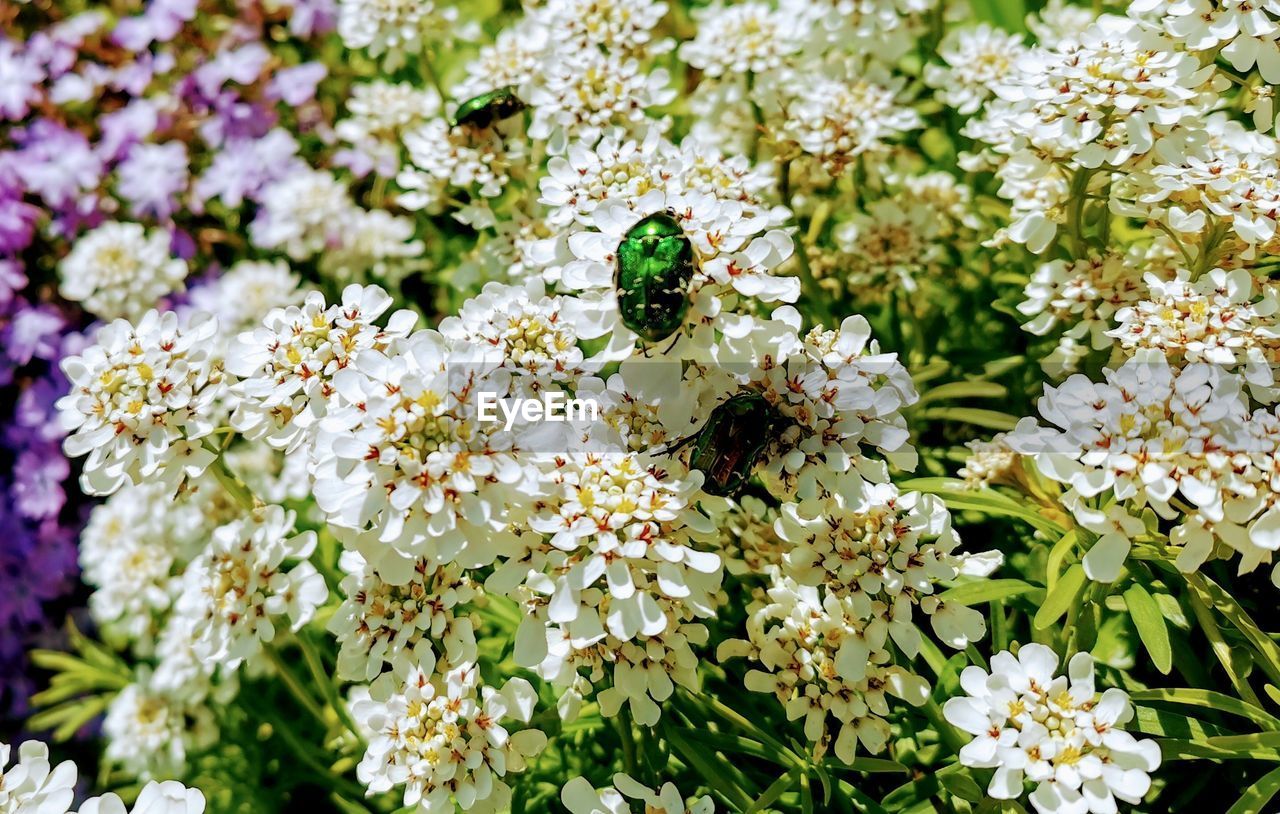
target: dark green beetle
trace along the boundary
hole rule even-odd
[[[618,249],[614,281],[622,323],[648,341],[659,341],[671,335],[683,325],[688,308],[688,288],[695,270],[694,249],[672,212],[658,212],[643,218],[627,232]]]
[[[712,495],[736,497],[747,484],[760,456],[774,437],[782,417],[759,391],[741,392],[716,406],[706,423],[696,434],[673,444],[671,452],[692,441],[693,447],[689,466],[705,474],[703,490]]]
[[[526,103],[517,96],[514,86],[507,86],[481,94],[462,103],[456,110],[453,126],[465,125],[479,129],[486,129],[494,123],[515,115],[527,107]]]

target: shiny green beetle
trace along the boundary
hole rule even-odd
[[[495,122],[508,118],[522,111],[527,107],[526,103],[517,96],[513,86],[507,86],[481,94],[462,103],[457,109],[453,122],[454,126],[464,125],[480,129],[488,128]]]
[[[688,288],[695,270],[693,246],[671,212],[657,212],[642,219],[627,232],[617,251],[614,281],[622,323],[648,341],[661,341],[682,327],[688,308]]]
[[[760,456],[775,436],[781,417],[761,392],[751,391],[737,394],[717,406],[706,423],[695,435],[676,443],[671,450],[690,442],[694,445],[689,466],[705,474],[703,490],[712,495],[734,497],[745,487]]]

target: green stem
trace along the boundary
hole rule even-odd
[[[937,731],[944,745],[954,754],[958,755],[961,749],[968,741],[946,720],[942,710],[936,700],[930,697],[921,709]]]
[[[222,450],[206,444],[206,448],[217,454],[217,458],[208,470],[231,497],[247,511],[252,512],[263,504],[252,493],[242,480],[230,470],[222,454]]]
[[[334,681],[326,671],[319,653],[309,638],[300,631],[296,638],[313,679],[319,685],[329,704],[363,749],[366,745],[359,729],[342,699]]]
[[[622,746],[624,768],[628,774],[635,778],[639,779],[639,768],[636,756],[636,750],[629,716],[625,705],[612,720]]]
[[[279,674],[285,686],[293,697],[320,723],[328,730],[331,724],[320,707],[301,684],[273,645],[269,644],[264,647],[264,652]]]
[[[345,794],[354,796],[357,801],[367,796],[366,790],[346,777],[338,775],[325,766],[312,752],[310,748],[293,734],[289,726],[285,724],[272,712],[259,708],[258,713],[271,725],[273,733],[280,735],[296,756],[321,778],[333,784],[333,788],[342,790]]]

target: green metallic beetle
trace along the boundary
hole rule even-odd
[[[659,341],[671,335],[682,326],[689,307],[688,290],[695,270],[694,247],[670,211],[654,213],[642,219],[627,232],[617,251],[614,282],[622,323],[647,341]]]
[[[464,125],[478,129],[486,129],[494,123],[518,114],[526,108],[527,104],[517,96],[515,86],[506,86],[479,95],[464,102],[458,107],[454,117],[453,126]]]
[[[703,490],[712,495],[736,497],[747,484],[762,453],[773,439],[782,418],[761,392],[750,391],[737,394],[716,406],[705,425],[694,435],[675,443],[668,451],[672,452],[689,443],[694,444],[689,466],[705,474]]]

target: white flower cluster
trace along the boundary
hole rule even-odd
[[[1209,558],[1238,553],[1241,574],[1271,561],[1280,544],[1276,494],[1269,485],[1279,459],[1276,414],[1259,409],[1252,412],[1242,389],[1245,381],[1211,362],[1198,362],[1175,368],[1158,348],[1140,350],[1119,368],[1104,370],[1104,381],[1096,383],[1077,373],[1058,387],[1047,386],[1038,407],[1046,425],[1026,417],[1006,439],[1016,451],[1032,456],[1040,472],[1070,487],[1061,499],[1084,528],[1099,536],[1084,558],[1084,570],[1093,580],[1116,581],[1136,535],[1146,528],[1139,514],[1146,505],[1173,524],[1169,540],[1181,549],[1176,565],[1184,571],[1194,571]],[[1102,510],[1093,499],[1102,494],[1113,494],[1117,502]],[[1174,501],[1182,501],[1191,511],[1179,512]],[[1279,567],[1271,575],[1280,586]]]
[[[1046,646],[1032,643],[1021,646],[1016,656],[1006,650],[991,658],[991,673],[975,665],[964,668],[960,681],[966,695],[948,700],[943,709],[946,720],[974,737],[959,753],[962,765],[995,769],[987,791],[991,797],[1008,801],[1022,797],[1026,781],[1036,785],[1029,799],[1038,814],[1110,814],[1117,810],[1117,799],[1138,805],[1152,784],[1149,776],[1161,763],[1161,750],[1154,740],[1136,738],[1121,727],[1134,717],[1127,693],[1114,687],[1098,694],[1095,688],[1093,657],[1079,652],[1068,663],[1068,676],[1055,676],[1059,656]]]
[[[316,533],[309,531],[290,536],[295,522],[295,514],[278,506],[269,506],[216,529],[208,546],[187,568],[177,610],[184,616],[197,621],[196,637],[193,643],[195,654],[208,665],[222,665],[233,670],[274,640],[277,626],[283,623],[294,632],[307,622],[329,594],[323,578],[307,559],[316,545]],[[290,568],[285,561],[301,560]]]
[[[251,440],[264,439],[273,446],[291,452],[313,441],[320,421],[335,401],[334,376],[357,360],[363,352],[383,350],[393,339],[406,335],[418,318],[409,310],[392,314],[385,329],[375,323],[393,305],[390,297],[378,287],[347,286],[340,302],[327,306],[320,292],[310,292],[302,305],[272,309],[257,328],[240,334],[229,353],[230,372],[242,378],[233,388],[237,402],[230,424]]]
[[[161,298],[182,288],[188,271],[186,262],[172,256],[170,246],[171,238],[168,232],[158,229],[147,230],[139,223],[108,222],[86,233],[76,241],[71,251],[59,264],[60,292],[66,299],[80,303],[94,315],[107,320],[119,318],[137,319]]]
[[[64,761],[54,768],[49,759],[48,747],[39,741],[25,741],[18,749],[17,762],[10,766],[11,746],[0,742],[0,811],[4,814],[69,814],[75,801],[78,767],[71,761]],[[200,814],[205,810],[205,798],[199,790],[187,788],[174,780],[161,783],[151,781],[142,789],[132,807],[128,809],[117,794],[111,793],[87,800],[77,810],[78,814]]]
[[[371,685],[368,698],[357,701],[352,708],[358,723],[371,732],[368,748],[356,771],[359,778],[374,794],[404,785],[404,804],[426,814],[444,814],[455,811],[455,801],[466,811],[503,811],[511,804],[511,789],[502,779],[510,772],[522,772],[528,759],[545,747],[547,737],[537,729],[508,730],[503,721],[529,722],[537,697],[526,680],[511,678],[500,691],[479,684],[476,665],[462,666],[442,676],[416,666],[383,675]]]
[[[195,314],[184,328],[175,313],[148,311],[135,326],[121,319],[104,326],[82,355],[65,358],[61,367],[71,383],[71,392],[58,402],[61,425],[69,433],[64,446],[69,456],[88,455],[81,479],[82,488],[89,494],[110,495],[126,483],[160,480],[172,492],[183,479],[197,476],[217,457],[202,441],[213,432],[213,407],[225,387],[222,360],[210,352],[218,329],[216,318]]]
[[[900,493],[892,484],[870,485],[855,477],[844,477],[839,490],[824,499],[785,505],[775,530],[786,545],[766,597],[751,603],[746,640],[727,640],[718,647],[719,659],[746,657],[755,665],[746,675],[747,689],[775,695],[791,720],[804,718],[804,731],[819,755],[831,749],[842,762],[853,762],[859,743],[868,751],[880,752],[890,738],[888,694],[918,705],[927,700],[928,682],[894,660],[894,650],[910,660],[920,653],[920,633],[912,617],[916,606],[930,617],[936,637],[960,650],[986,632],[982,616],[970,607],[938,601],[935,584],[962,574],[988,575],[1000,559],[953,554],[958,542],[945,507],[934,497]]]

